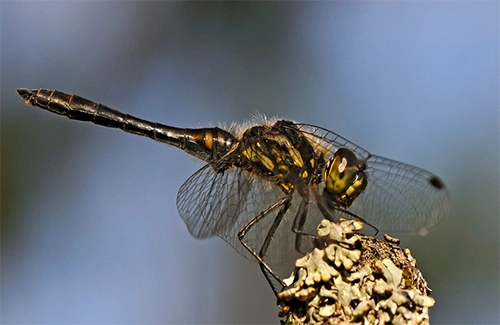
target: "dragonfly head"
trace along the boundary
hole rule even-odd
[[[325,188],[342,207],[349,207],[357,196],[367,187],[367,177],[363,171],[364,167],[364,163],[359,161],[353,152],[345,148],[340,148],[335,152],[334,156],[327,161],[323,173],[323,180],[325,184]]]

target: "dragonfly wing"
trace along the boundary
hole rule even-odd
[[[437,176],[429,172],[417,167],[378,156],[372,155],[366,150],[343,137],[323,128],[307,124],[294,124],[306,136],[315,149],[316,154],[326,160],[332,157],[339,148],[346,148],[354,152],[358,159],[365,162],[366,166],[365,173],[368,178],[368,184],[366,188],[354,201],[349,210],[380,230],[408,232],[419,232],[433,227],[440,223],[449,210],[449,193]]]
[[[177,206],[180,214],[192,236],[201,239],[217,235],[233,246],[242,255],[251,259],[252,255],[241,243],[238,238],[238,233],[245,225],[262,211],[284,196],[283,192],[273,184],[239,168],[230,168],[221,173],[216,173],[210,165],[206,165],[190,177],[181,187],[177,196]],[[247,234],[245,240],[258,252],[274,218],[276,210],[259,222]]]
[[[205,216],[210,214],[212,210],[212,202],[214,193],[218,193],[219,188],[221,185],[220,180],[225,176],[214,172],[211,166],[207,164],[187,179],[180,188],[177,195],[177,208],[181,217],[184,221],[189,231],[193,237],[200,239],[209,238],[217,233],[214,233],[205,220]]]
[[[420,232],[434,227],[440,223],[448,212],[450,204],[449,193],[437,176],[427,171],[417,167],[378,156],[371,156],[366,163],[367,167],[366,172],[368,179],[368,185],[364,192],[356,199],[353,205],[353,210],[359,206],[363,210],[358,214],[381,230],[403,232]]]

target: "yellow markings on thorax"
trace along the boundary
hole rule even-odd
[[[283,161],[286,156],[290,157],[294,165],[300,168],[304,168],[304,163],[300,153],[286,136],[282,134],[269,134],[262,137],[262,139],[256,143],[242,150],[242,154],[247,158],[253,162],[258,162],[262,164],[264,168],[270,171],[275,171],[275,168],[285,173],[289,173],[289,168]],[[268,157],[263,149],[264,145],[268,146],[272,154],[272,158]],[[280,151],[279,147],[285,147],[286,149],[285,153]],[[267,140],[276,144],[270,143],[268,144],[264,141]]]
[[[299,173],[294,177],[300,177],[304,179],[310,178],[309,169],[305,163],[299,150],[297,149],[286,135],[278,133],[272,133],[268,134],[264,134],[257,142],[242,149],[241,154],[252,162],[256,163],[269,172],[275,178],[275,182],[284,192],[289,193],[294,190],[293,177],[292,173]],[[313,169],[315,165],[315,158],[309,159],[309,164]]]
[[[243,155],[251,161],[254,162],[260,162],[264,167],[270,171],[274,171],[274,164],[270,158],[264,154],[262,150],[254,145],[251,146],[246,148],[242,151]]]
[[[300,153],[292,144],[289,139],[289,138],[282,134],[275,134],[271,135],[268,135],[263,138],[273,141],[274,141],[281,146],[283,146],[287,149],[289,154],[292,159],[293,163],[297,166],[301,168],[305,165],[304,164],[302,157]]]
[[[279,184],[287,194],[289,192],[294,188],[293,184],[282,182],[279,183]]]

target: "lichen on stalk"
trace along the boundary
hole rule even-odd
[[[416,262],[408,249],[399,248],[399,240],[385,235],[383,240],[359,234],[364,224],[356,220],[342,220],[339,224],[324,220],[319,226],[315,248],[308,254],[296,261],[296,267],[291,277],[284,281],[288,284],[278,295],[278,302],[281,308],[282,324],[429,324],[429,308],[434,305],[434,300],[430,295],[431,291],[421,273],[416,266]]]

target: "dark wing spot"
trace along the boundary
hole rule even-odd
[[[439,177],[433,176],[429,179],[430,184],[434,186],[434,187],[438,189],[443,189],[444,187],[444,183],[438,178]]]

